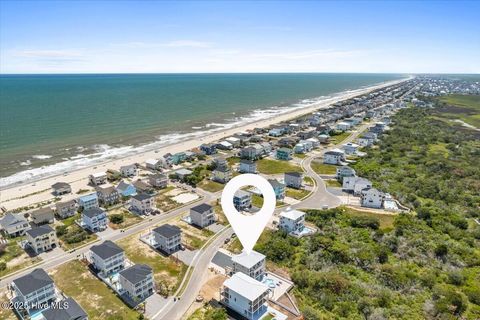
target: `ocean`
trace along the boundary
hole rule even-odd
[[[142,151],[181,141],[190,137],[202,135],[207,131],[219,130],[269,117],[314,103],[338,93],[404,77],[396,74],[96,74],[78,75],[0,75],[0,187],[29,180],[41,176],[52,175],[94,164],[105,160],[129,155]]]

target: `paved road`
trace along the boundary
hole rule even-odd
[[[66,252],[54,258],[44,261],[38,265],[34,266],[37,268],[42,268],[46,270],[53,269],[66,262],[79,258],[89,250],[91,246],[105,240],[116,241],[152,227],[158,224],[179,216],[192,207],[199,204],[199,202],[211,202],[216,198],[213,194],[200,190],[195,190],[204,197],[187,205],[172,211],[166,214],[162,214],[157,216],[152,216],[144,221],[122,232],[119,230],[112,231],[102,236],[102,238],[86,246],[71,252]],[[16,274],[5,277],[0,280],[0,289],[5,287],[15,279],[27,274],[31,271],[31,267],[27,269],[24,269]]]

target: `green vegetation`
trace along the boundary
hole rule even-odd
[[[57,236],[65,250],[70,250],[78,247],[95,240],[97,237],[96,235],[89,233],[79,226],[74,223],[69,226],[64,225],[58,226],[55,228]]]
[[[331,134],[330,142],[334,144],[340,144],[352,134],[351,132],[346,131],[344,132],[335,132]]]
[[[273,160],[269,159],[262,159],[257,161],[257,169],[260,173],[267,174],[278,174],[288,172],[302,172],[302,170],[300,166],[290,163],[286,161]]]
[[[80,261],[75,260],[64,264],[53,271],[51,275],[53,278],[57,287],[68,296],[70,296],[76,300],[88,314],[90,319],[94,320],[97,319],[138,319],[139,313],[127,307],[116,294],[101,281],[91,274],[87,266],[83,265]]]
[[[334,179],[328,179],[324,180],[324,181],[328,188],[329,187],[342,187],[342,184],[338,181]]]
[[[223,189],[225,185],[221,183],[215,181],[209,180],[203,180],[198,186],[202,189],[206,191],[214,193],[219,191]]]
[[[304,198],[311,193],[310,192],[310,191],[303,189],[295,189],[286,187],[286,192],[285,192],[287,197],[290,197],[295,199],[300,200]]]
[[[30,258],[29,256],[20,245],[20,241],[25,240],[25,237],[19,237],[15,238],[9,239],[7,243],[0,243],[0,276],[3,276],[31,265],[42,260],[38,257]]]
[[[480,129],[480,96],[476,95],[448,95],[438,99],[439,103],[434,113],[438,116],[447,119],[458,119],[463,121]]]
[[[125,209],[121,208],[118,209],[114,209],[109,212],[108,213],[108,218],[110,222],[109,226],[113,229],[122,229],[127,228],[144,220],[139,216]]]
[[[309,186],[313,186],[314,184],[314,182],[312,178],[308,176],[304,176],[303,180],[305,184],[305,185]]]
[[[303,159],[307,157],[307,154],[303,153],[298,153],[294,154],[294,157],[301,159]]]
[[[228,319],[226,310],[223,308],[215,308],[210,305],[211,304],[205,303],[203,307],[198,309],[189,317],[188,316],[188,320],[226,320]]]
[[[354,167],[359,175],[370,179],[376,187],[393,195],[403,203],[412,208],[413,214],[381,215],[344,208],[307,211],[307,220],[320,231],[307,238],[297,239],[280,232],[265,231],[255,249],[266,254],[269,260],[289,271],[296,286],[293,292],[306,319],[480,319],[480,227],[472,220],[480,217],[480,142],[478,132],[456,125],[447,125],[436,118],[438,110],[410,108],[399,112],[393,119],[395,124],[389,134],[383,137],[377,149],[367,149],[368,156],[359,160]]]
[[[320,160],[316,161],[315,160],[311,162],[311,167],[316,173],[321,175],[323,174],[327,175],[331,175],[336,174],[336,172],[337,166],[328,164],[323,164]]]
[[[254,206],[258,208],[261,208],[263,205],[263,201],[264,203],[263,197],[260,196],[255,194],[252,194],[252,197],[251,202],[252,206]]]
[[[241,158],[233,156],[235,157],[230,157],[226,159],[229,166],[232,166],[239,163]]]

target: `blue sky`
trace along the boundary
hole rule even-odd
[[[480,24],[478,20],[480,2],[443,1],[369,2],[272,2],[219,2],[91,1],[2,1],[0,3],[0,73],[9,73],[195,72],[383,72],[406,73],[480,73]]]

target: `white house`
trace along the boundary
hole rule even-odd
[[[320,142],[319,139],[312,137],[310,139],[309,137],[306,141],[310,142],[312,144],[312,148],[316,148],[320,146]]]
[[[132,165],[121,166],[120,168],[120,172],[123,177],[128,177],[135,176],[137,173],[137,166],[134,164],[130,164]]]
[[[145,165],[147,169],[154,170],[160,170],[165,166],[166,162],[167,161],[163,161],[155,159],[148,159],[145,161]]]
[[[101,184],[106,183],[107,179],[107,174],[104,172],[99,172],[89,175],[89,179],[91,184],[96,186]]]
[[[124,269],[125,265],[125,257],[124,250],[110,240],[105,240],[101,245],[95,245],[91,247],[87,258],[88,260],[94,268],[96,270],[103,276],[107,276],[114,273]]]
[[[235,274],[223,283],[223,287],[221,291],[221,300],[222,304],[238,313],[239,314],[249,320],[260,319],[267,312],[267,299],[270,291],[268,286],[240,272]]]
[[[26,231],[26,237],[28,244],[33,250],[37,254],[51,250],[58,247],[58,240],[55,232],[53,228],[48,225],[44,225],[42,226],[36,227]]]
[[[32,229],[26,218],[21,214],[6,213],[4,217],[0,221],[0,225],[2,229],[8,235],[14,237],[19,236],[23,236],[27,230]]]
[[[156,249],[159,249],[169,254],[171,254],[181,249],[181,236],[182,232],[180,228],[173,225],[165,224],[152,230],[152,235],[154,239],[154,245]]]
[[[204,228],[216,222],[216,216],[215,214],[212,206],[205,203],[202,204],[198,205],[190,209],[190,216],[192,224],[194,224],[201,228]]]
[[[92,208],[83,211],[81,215],[82,223],[83,227],[93,232],[104,231],[107,227],[107,215],[102,209],[98,208]]]
[[[333,150],[325,152],[324,154],[323,161],[326,164],[330,164],[337,165],[342,164],[345,160],[345,153],[341,150],[337,149],[333,149]]]
[[[151,267],[147,265],[143,264],[137,264],[130,267],[119,272],[119,282],[122,289],[122,294],[126,295],[129,299],[131,301],[137,304],[144,300],[150,296],[154,293],[154,285],[153,272]]]
[[[13,293],[13,297],[11,301],[14,306],[18,306],[17,311],[22,314],[38,308],[42,305],[54,302],[57,300],[55,287],[53,279],[41,268],[36,268],[28,274],[18,278],[12,281],[11,286]]]
[[[304,229],[305,219],[305,212],[297,210],[288,210],[286,211],[282,211],[280,214],[279,228],[289,233],[294,232],[300,232]]]
[[[300,189],[302,188],[303,180],[303,174],[300,172],[286,172],[284,175],[284,181],[287,187],[295,188],[296,189]]]
[[[265,255],[255,251],[251,251],[250,254],[243,252],[239,254],[232,257],[233,268],[233,272],[241,272],[257,280],[261,281],[266,273],[266,259]]]
[[[351,124],[347,122],[340,122],[336,124],[336,129],[340,131],[346,131],[350,129],[351,128]]]
[[[353,143],[349,142],[351,143],[343,144],[343,149],[345,150],[345,154],[348,155],[353,155],[357,153],[357,148],[358,150],[359,146],[360,145]]]
[[[294,153],[299,154],[301,154],[307,152],[307,150],[305,144],[301,143],[297,143],[294,147]]]
[[[220,142],[215,146],[219,149],[226,150],[232,150],[234,146],[229,142],[227,141],[222,141]]]
[[[130,205],[132,210],[140,214],[148,214],[152,211],[154,203],[154,197],[150,195],[144,193],[140,193],[131,197]]]
[[[343,178],[348,177],[352,177],[356,176],[356,171],[352,168],[348,166],[342,166],[336,169],[336,179],[340,181],[343,181]]]
[[[377,208],[381,208],[382,206],[384,196],[383,192],[380,191],[374,188],[370,188],[366,189],[361,190],[361,207]]]
[[[242,173],[256,173],[256,162],[249,160],[241,159],[240,161],[239,168],[239,172]]]

